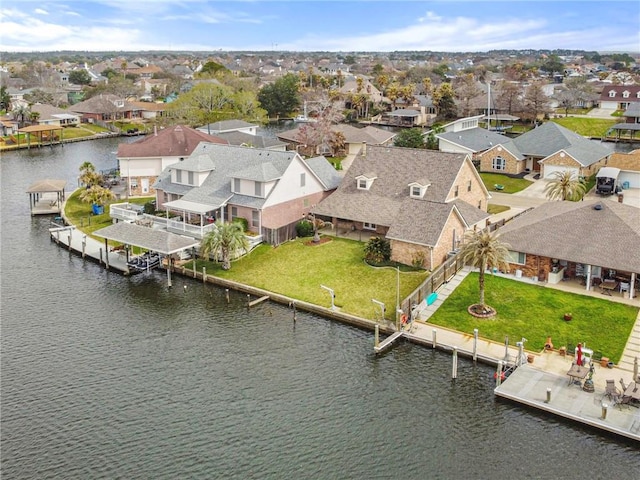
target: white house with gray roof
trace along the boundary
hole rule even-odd
[[[341,178],[324,156],[304,160],[298,153],[206,143],[202,142],[189,157],[168,167],[158,178],[154,186],[156,190],[158,207],[178,213],[188,223],[202,224],[206,221],[226,222],[241,217],[247,220],[249,230],[263,236],[266,242],[277,244],[295,237],[295,226],[303,216],[307,215],[312,206],[319,202],[338,186]]]

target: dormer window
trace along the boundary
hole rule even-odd
[[[612,90],[612,91],[609,92],[609,97],[612,98],[616,96],[616,92]]]
[[[374,181],[377,177],[375,175],[371,174],[366,174],[368,175],[360,175],[356,177],[356,181],[357,189],[362,190],[369,190]]]
[[[630,92],[629,91],[626,91],[622,92],[623,99],[624,98],[629,98],[630,94]]]
[[[414,182],[409,184],[410,198],[422,199],[423,198],[430,184],[427,182]]]

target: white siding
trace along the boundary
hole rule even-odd
[[[323,188],[321,184],[308,168],[297,156],[291,163],[269,196],[265,203],[264,208],[293,200],[316,193],[322,192]],[[306,173],[306,180],[304,188],[300,186],[300,173]]]

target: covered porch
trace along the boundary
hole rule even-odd
[[[185,234],[201,239],[208,233],[216,228],[215,221],[224,222],[224,205],[215,205],[199,203],[180,199],[163,203],[167,219],[166,226],[167,230],[174,233]],[[179,214],[178,216],[170,217],[170,212]]]

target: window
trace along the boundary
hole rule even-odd
[[[376,230],[376,224],[365,222],[363,224],[363,228],[367,230]]]
[[[492,168],[495,170],[505,170],[506,164],[505,160],[500,156],[496,156],[492,161]]]
[[[260,182],[255,182],[254,187],[255,187],[254,192],[255,196],[260,197],[264,196],[263,195],[263,184]]]
[[[457,197],[458,197],[459,193],[459,188],[456,184],[454,191],[454,196]]]
[[[482,202],[481,199],[478,203],[478,209],[482,209]]]
[[[526,262],[526,254],[522,252],[509,251],[508,254],[508,261],[511,263],[520,264],[524,265]]]
[[[241,188],[240,187],[241,184],[240,179],[236,178],[234,178],[233,181],[233,192],[236,193],[240,193]]]
[[[472,186],[472,181],[470,180],[468,181],[467,190],[469,192],[471,192]]]
[[[366,179],[358,179],[357,188],[360,189],[367,189],[367,183]]]
[[[614,91],[610,91],[609,93],[609,97],[612,98],[614,98],[616,96],[616,92]]]
[[[624,91],[622,94],[623,98],[629,98],[630,94],[630,92],[628,91]]]
[[[194,172],[190,171],[188,171],[188,184],[191,185],[195,185],[194,180]]]
[[[233,206],[231,208],[231,219],[232,221],[238,217],[238,211],[237,207]]]
[[[304,172],[300,174],[300,187],[305,187],[306,181],[306,172],[305,174]]]
[[[252,213],[252,227],[259,227],[259,211],[257,210],[253,210]]]
[[[182,183],[182,170],[176,170],[176,183]]]
[[[412,186],[410,196],[420,198],[422,195],[422,191],[421,187],[417,186]]]

